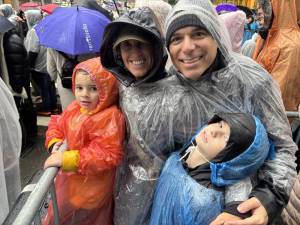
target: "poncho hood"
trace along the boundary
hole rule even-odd
[[[158,22],[154,14],[149,7],[142,7],[128,11],[120,17],[108,25],[105,29],[103,40],[101,48],[100,53],[102,64],[106,69],[113,73],[118,80],[125,86],[137,86],[142,83],[154,81],[158,80],[166,76],[165,70],[165,66],[167,58],[166,50],[163,44],[163,40],[161,34],[158,29]],[[113,46],[116,40],[120,34],[120,30],[126,29],[128,26],[128,29],[133,29],[139,32],[143,32],[153,46],[154,52],[154,63],[153,67],[142,79],[136,80],[132,74],[127,70],[123,67],[116,63],[114,56],[113,50]]]
[[[298,28],[297,19],[297,11],[299,11],[298,6],[296,5],[300,5],[299,3],[297,4],[295,3],[299,0],[292,0],[288,1],[284,0],[278,0],[274,1],[274,0],[272,2],[273,15],[274,19],[273,17],[272,29],[285,28],[287,28],[292,29],[290,28],[296,29]]]
[[[93,111],[87,113],[92,114],[93,114],[98,112],[113,105],[117,100],[118,96],[118,92],[117,83],[115,77],[109,72],[104,69],[100,63],[100,59],[99,57],[97,58],[89,59],[89,60],[79,63],[75,68],[73,72],[72,79],[72,87],[73,93],[75,90],[75,82],[76,72],[79,70],[83,70],[87,72],[92,80],[96,83],[97,88],[99,92],[99,102],[97,106]]]
[[[275,150],[273,145],[269,139],[266,131],[263,125],[257,117],[253,116],[255,120],[256,130],[254,139],[250,146],[240,154],[231,160],[219,163],[210,162],[211,174],[211,180],[214,185],[219,186],[224,186],[233,184],[251,175],[259,169],[263,164],[266,159],[274,159]]]

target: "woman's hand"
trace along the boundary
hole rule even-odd
[[[268,222],[268,217],[266,209],[264,207],[257,198],[253,197],[245,201],[238,206],[238,211],[241,213],[245,213],[249,211],[253,212],[252,213],[252,216],[242,220],[233,218],[235,217],[235,216],[225,213],[220,214],[210,225],[266,225]]]
[[[58,150],[54,150],[54,149],[53,147],[52,153],[47,159],[45,162],[44,167],[44,169],[46,169],[50,167],[61,167],[63,162],[63,152],[62,152]]]

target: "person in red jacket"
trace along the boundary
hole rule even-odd
[[[72,82],[72,86],[75,96],[75,100],[71,102],[61,115],[51,117],[46,134],[46,141],[45,145],[51,154],[44,164],[45,169],[52,166],[61,167],[55,181],[59,212],[60,224],[77,224],[86,225],[99,224],[112,225],[113,199],[113,187],[116,168],[122,160],[123,152],[123,143],[125,132],[125,124],[123,116],[117,105],[118,95],[117,81],[112,74],[103,69],[99,58],[93,58],[77,65],[73,71]],[[53,224],[53,210],[51,205],[42,224]],[[66,151],[61,151],[61,146],[63,142],[67,144]]]

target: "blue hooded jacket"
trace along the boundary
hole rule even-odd
[[[218,189],[208,188],[194,180],[185,170],[180,159],[180,151],[172,154],[167,161],[160,176],[156,189],[153,205],[150,225],[208,225],[221,213],[224,208],[224,193]],[[210,178],[213,185],[220,187],[233,184],[256,173],[266,159],[273,158],[274,149],[268,138],[266,131],[260,120],[253,116],[255,120],[256,129],[254,139],[247,149],[237,156],[228,161],[215,163],[210,161],[211,176]]]

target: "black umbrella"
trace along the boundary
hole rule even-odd
[[[14,25],[5,17],[4,16],[0,15],[0,33],[2,33],[6,32],[11,29],[14,28]]]

